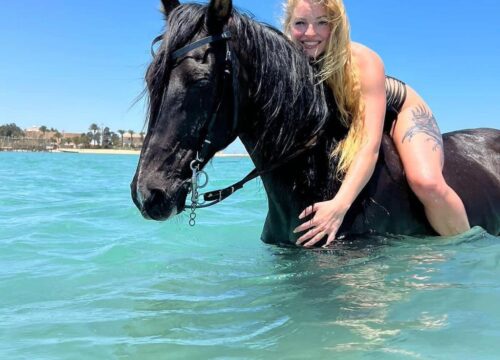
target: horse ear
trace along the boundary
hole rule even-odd
[[[178,6],[180,5],[180,2],[177,0],[162,0],[161,9],[162,13],[164,13],[167,18],[171,12]]]
[[[232,0],[211,0],[208,6],[207,19],[207,25],[209,32],[214,33],[220,33],[227,22],[231,14],[232,10]]]

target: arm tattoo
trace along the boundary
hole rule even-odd
[[[433,147],[433,151],[436,151],[438,148],[443,149],[443,143],[440,131],[438,127],[435,119],[431,112],[423,106],[420,106],[412,111],[413,115],[413,119],[414,125],[407,130],[402,140],[403,144],[407,139],[409,143],[414,136],[420,133],[426,134],[429,138],[425,141],[430,141],[434,143]]]

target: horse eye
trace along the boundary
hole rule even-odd
[[[208,60],[211,52],[209,51],[207,51],[206,53],[205,51],[202,62],[204,64],[208,63]]]
[[[192,79],[194,80],[190,81],[190,84],[188,85],[196,87],[201,88],[208,86],[210,83],[209,79],[207,78],[200,78],[198,79]]]

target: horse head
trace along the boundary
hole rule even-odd
[[[228,0],[211,0],[207,7],[180,5],[178,1],[161,0],[168,25],[161,45],[146,73],[146,79],[149,102],[148,128],[136,173],[131,185],[131,191],[134,202],[144,216],[156,220],[165,220],[181,212],[185,206],[185,200],[190,188],[193,166],[200,170],[213,157],[215,153],[230,144],[237,136],[236,110],[237,106],[234,72],[235,60],[231,57],[230,34],[224,31],[232,12],[232,2]]]

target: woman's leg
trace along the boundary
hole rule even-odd
[[[462,201],[453,189],[448,186],[442,174],[444,159],[442,137],[432,112],[425,103],[421,101],[419,105],[405,107],[399,115],[393,130],[393,138],[401,158],[409,185],[424,206],[427,217],[431,225],[437,233],[443,236],[459,234],[466,231],[470,228],[465,209]]]

